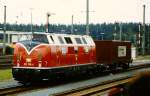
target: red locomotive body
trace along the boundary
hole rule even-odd
[[[130,42],[108,41],[96,41],[94,42],[92,38],[90,36],[84,35],[72,35],[64,34],[44,33],[40,33],[36,34],[36,33],[32,36],[32,40],[25,40],[17,43],[15,48],[14,51],[14,58],[12,71],[14,79],[23,82],[29,82],[33,80],[42,80],[44,79],[49,80],[49,79],[61,76],[65,76],[77,74],[87,74],[93,72],[100,72],[104,70],[104,67],[116,68],[116,66],[120,66],[124,68],[128,68],[128,66],[131,60],[131,46]]]
[[[27,40],[16,44],[16,48],[14,50],[14,61],[13,72],[13,76],[16,80],[23,81],[23,82],[28,81],[32,78],[32,80],[35,79],[48,79],[52,77],[52,76],[68,74],[70,72],[75,73],[83,70],[86,71],[89,69],[94,69],[96,66],[96,55],[95,44],[91,37],[89,36],[74,35],[60,34],[55,34],[45,33],[43,34],[34,34],[32,40]]]
[[[95,41],[96,47],[96,59],[97,63],[104,64],[106,65],[104,66],[108,65],[109,67],[116,68],[118,66],[125,68],[128,68],[129,67],[129,63],[131,63],[132,62],[131,57],[131,43],[128,41]]]

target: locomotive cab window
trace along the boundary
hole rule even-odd
[[[82,39],[85,45],[86,43],[87,45],[87,40],[86,42],[85,38],[82,37]]]
[[[80,38],[75,38],[76,43],[78,44],[82,44],[82,42]]]
[[[94,45],[94,43],[93,39],[88,36],[89,37],[84,37],[87,42],[87,44]]]
[[[65,40],[67,44],[72,44],[72,41],[70,37],[64,37]]]
[[[64,42],[61,36],[58,36],[58,39],[61,44],[64,44]]]
[[[42,43],[48,43],[48,40],[46,35],[42,34],[34,34],[32,40],[32,41]]]

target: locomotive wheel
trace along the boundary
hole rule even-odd
[[[129,68],[129,63],[124,63],[126,64],[122,64],[123,71],[124,70],[125,70]]]
[[[31,81],[19,81],[17,82],[25,86],[31,85]]]
[[[112,71],[116,70],[116,66],[117,68],[116,64],[111,64],[110,66],[109,64],[109,69]]]

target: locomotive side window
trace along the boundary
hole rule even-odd
[[[52,36],[50,36],[52,42],[54,42],[54,40]]]
[[[64,38],[67,43],[68,44],[72,44],[72,41],[70,37],[64,37]]]
[[[76,43],[78,44],[82,44],[81,39],[79,38],[75,38]]]
[[[95,45],[95,44],[92,38],[88,36],[87,36],[85,37],[84,37],[87,42],[87,44],[94,45]]]
[[[64,42],[61,36],[58,36],[59,42],[62,44],[64,44]]]
[[[82,37],[82,39],[85,45],[86,43],[87,45],[87,40],[86,42],[85,38]]]

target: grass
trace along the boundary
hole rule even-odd
[[[2,69],[4,70],[0,69],[0,81],[8,80],[12,78],[12,70],[10,69]]]

